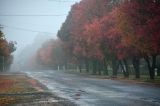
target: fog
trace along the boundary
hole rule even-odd
[[[31,44],[29,44],[24,47],[16,53],[14,55],[14,62],[11,67],[11,70],[14,71],[22,71],[26,69],[28,69],[28,65],[30,61],[31,63],[31,59],[32,59],[34,55],[36,55],[38,50],[43,44],[45,42],[51,39],[53,39],[53,37],[42,33],[42,34],[37,35]]]
[[[50,36],[50,38],[56,38],[57,31],[59,30],[62,24],[65,20],[68,13],[72,5],[80,0],[32,0],[0,0],[0,25],[3,27],[3,31],[7,40],[10,41],[16,41],[17,43],[17,49],[15,53],[14,51],[15,59],[13,60],[17,60],[16,57],[20,57],[19,56],[22,52],[22,50],[30,45],[34,44],[34,43],[38,37],[43,37],[40,35],[46,36]],[[39,43],[40,44],[43,42]],[[39,46],[34,46],[37,47]]]

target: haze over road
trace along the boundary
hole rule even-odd
[[[68,99],[73,102],[77,104],[79,106],[160,106],[160,89],[157,87],[151,87],[146,85],[132,84],[116,81],[105,79],[88,78],[84,76],[81,76],[73,74],[68,74],[63,72],[50,70],[43,70],[41,71],[27,71],[26,73],[30,76],[38,80],[49,88],[52,92],[58,96]]]

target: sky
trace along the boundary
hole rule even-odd
[[[16,41],[18,46],[17,49],[20,48],[22,48],[29,44],[31,44],[36,36],[44,34],[45,35],[49,35],[54,37],[52,38],[56,38],[56,34],[57,32],[60,28],[62,24],[65,20],[67,15],[70,10],[71,6],[77,2],[81,1],[79,0],[0,0],[0,25],[2,25],[3,29],[2,29],[5,35],[7,40],[12,41]]]

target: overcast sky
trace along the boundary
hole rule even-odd
[[[41,33],[40,35],[44,32],[49,35],[53,36],[54,39],[56,36],[57,31],[61,28],[60,27],[65,20],[68,13],[71,7],[75,2],[79,2],[81,0],[0,0],[0,24],[4,27],[3,30],[7,39],[10,40],[17,41],[19,49],[25,46],[26,45],[31,43],[35,37]]]

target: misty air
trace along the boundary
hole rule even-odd
[[[160,106],[160,29],[160,0],[0,0],[0,106]]]

